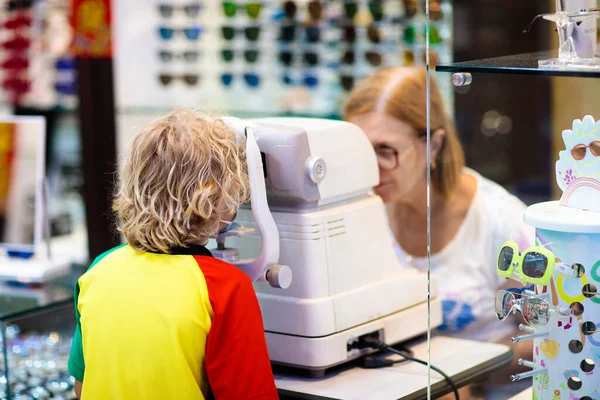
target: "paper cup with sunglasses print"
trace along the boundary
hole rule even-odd
[[[600,212],[600,121],[596,122],[592,116],[588,115],[581,120],[577,119],[573,121],[572,129],[564,130],[562,134],[565,150],[559,152],[559,159],[556,163],[556,172],[557,182],[563,193],[559,204],[569,207]]]

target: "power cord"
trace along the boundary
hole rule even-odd
[[[416,358],[409,352],[398,350],[384,343],[377,339],[370,337],[364,338],[364,344],[372,348],[383,351],[388,351],[401,356],[405,359],[403,360],[395,360],[371,358],[365,360],[364,364],[365,368],[375,368],[386,367],[403,362],[407,360],[413,361],[423,365],[428,366],[427,362]],[[435,366],[430,365],[432,369],[442,375],[451,387],[456,400],[460,400],[457,387],[453,380],[446,374]]]

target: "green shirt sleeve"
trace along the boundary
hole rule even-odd
[[[80,318],[78,307],[79,283],[77,282],[75,286],[75,292],[74,299],[75,307],[76,325],[75,332],[73,337],[69,360],[68,361],[68,371],[77,381],[83,382],[85,368],[85,364],[83,354],[82,340]]]

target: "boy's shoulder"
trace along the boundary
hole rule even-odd
[[[209,274],[211,277],[231,281],[235,281],[246,284],[252,284],[250,277],[239,268],[229,263],[211,256],[203,256],[194,256],[195,259],[204,275]]]

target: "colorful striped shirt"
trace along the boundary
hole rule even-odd
[[[136,251],[128,245],[122,245],[100,255],[79,279],[75,289],[75,309],[77,324],[69,360],[69,372],[83,384],[82,399],[145,399],[231,399],[254,399],[269,400],[278,398],[267,350],[261,313],[250,279],[238,268],[214,258],[207,249],[201,246],[185,249],[175,249],[170,255]]]

